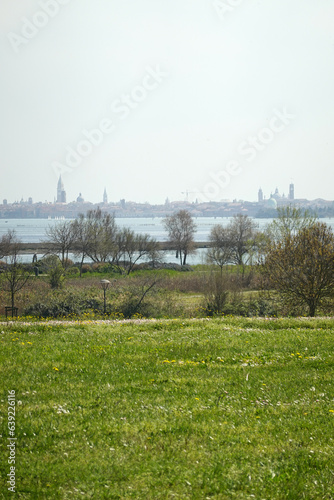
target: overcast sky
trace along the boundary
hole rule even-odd
[[[80,191],[86,200],[100,202],[106,186],[110,202],[124,199],[142,202],[163,203],[167,197],[171,200],[208,200],[235,199],[256,200],[260,185],[268,198],[277,186],[280,192],[287,194],[290,181],[294,182],[296,197],[334,199],[334,0],[100,0],[0,0],[1,45],[0,50],[0,93],[1,97],[0,134],[1,175],[0,200],[7,198],[9,202],[32,196],[34,201],[54,201],[58,175],[62,173],[68,201],[75,200]]]

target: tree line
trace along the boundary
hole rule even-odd
[[[80,277],[84,260],[89,259],[95,263],[108,263],[113,265],[120,271],[130,274],[139,260],[146,259],[156,262],[162,260],[158,242],[148,234],[137,234],[129,228],[118,228],[114,216],[97,209],[79,215],[74,221],[65,221],[49,227],[46,232],[47,242],[51,243],[56,253],[60,255],[62,266],[66,269],[68,262],[68,256],[72,252],[79,260]]]
[[[314,316],[318,308],[328,300],[333,299],[334,289],[334,238],[332,230],[328,225],[321,223],[313,216],[299,208],[289,206],[278,209],[278,216],[264,231],[260,231],[255,222],[246,215],[235,215],[225,227],[219,224],[212,227],[209,237],[209,246],[206,257],[207,263],[219,270],[220,280],[224,280],[224,272],[231,266],[238,266],[243,276],[251,270],[261,276],[263,289],[278,294],[288,305],[306,307],[309,315]],[[83,263],[88,259],[95,263],[107,263],[112,265],[115,271],[128,274],[132,272],[139,261],[148,260],[154,264],[163,261],[163,254],[158,241],[147,234],[137,234],[128,228],[119,228],[114,216],[97,209],[79,215],[74,221],[64,221],[48,228],[46,232],[47,242],[52,244],[53,250],[59,256],[60,268],[57,272],[63,273],[69,264],[69,254],[74,254],[79,260],[80,277],[82,272]],[[181,210],[163,220],[171,249],[175,250],[181,265],[185,265],[189,256],[195,252],[195,241],[196,225],[190,213],[185,210]],[[6,257],[8,265],[2,271],[2,281],[11,294],[13,306],[15,293],[24,286],[28,278],[19,260],[19,242],[14,232],[10,231],[0,239],[0,259]]]

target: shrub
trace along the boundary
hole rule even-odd
[[[25,308],[24,314],[34,316],[41,318],[54,318],[74,316],[80,316],[89,310],[95,313],[101,313],[103,309],[103,302],[100,297],[87,296],[87,290],[84,292],[80,292],[72,290],[66,291],[55,291],[52,295]]]
[[[40,273],[48,273],[49,269],[53,267],[59,262],[60,262],[58,257],[59,256],[51,254],[53,255],[47,255],[37,262],[39,269]]]
[[[60,262],[59,260],[53,267],[49,269],[49,282],[52,289],[55,289],[62,288],[64,280],[65,280],[65,272],[63,267]]]
[[[229,285],[228,281],[227,276],[216,272],[217,273],[211,273],[210,277],[205,279],[205,288],[204,292],[205,296],[205,308],[207,315],[221,314],[226,303],[229,295],[228,286]]]
[[[47,301],[38,302],[24,309],[24,314],[34,316],[41,318],[49,318],[66,317],[72,315],[81,315],[80,299],[74,293],[70,292],[60,293],[56,293],[50,297]]]
[[[82,267],[82,273],[87,273],[92,271],[91,265],[89,264],[83,264]]]
[[[71,267],[67,270],[67,274],[70,276],[75,276],[79,274],[80,272],[79,268],[75,266],[72,267]]]

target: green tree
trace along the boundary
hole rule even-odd
[[[330,227],[321,223],[316,223],[311,226],[302,228],[294,234],[287,233],[278,241],[273,240],[268,245],[266,254],[263,258],[261,267],[263,274],[268,282],[268,287],[277,291],[288,304],[307,307],[309,316],[315,316],[317,310],[326,298],[333,296],[334,288],[334,236]]]
[[[279,207],[277,209],[278,217],[272,221],[267,228],[265,233],[269,241],[275,240],[276,241],[282,240],[288,236],[292,236],[296,234],[301,230],[312,226],[316,223],[317,219],[312,213],[307,210],[291,205]]]

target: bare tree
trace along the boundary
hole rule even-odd
[[[13,252],[13,247],[14,249],[15,247],[18,252],[18,248],[19,242],[17,239],[16,234],[14,230],[9,230],[1,237],[0,242],[0,258],[7,257]]]
[[[180,264],[185,266],[187,257],[190,254],[195,253],[194,239],[194,235],[196,231],[196,226],[189,212],[185,210],[181,210],[174,214],[165,218],[163,222],[166,230],[168,233],[169,241],[174,249],[175,249],[180,259]]]
[[[252,265],[255,257],[262,245],[262,233],[257,231],[257,226],[252,219],[251,219],[246,215],[239,214],[234,216],[226,228],[227,240],[231,250],[231,254],[230,261],[231,263],[242,267],[242,277],[244,280],[246,265]]]
[[[80,271],[80,277],[82,277],[82,268],[85,258],[89,255],[91,248],[90,233],[89,226],[85,218],[84,214],[81,213],[73,223],[74,238],[74,243],[73,252],[75,256],[80,258],[80,263],[79,267]]]
[[[232,262],[243,267],[247,264],[251,262],[257,249],[257,226],[252,219],[251,219],[246,215],[239,214],[234,216],[228,227],[230,242],[231,240],[232,252]]]
[[[59,222],[53,226],[49,226],[46,230],[47,241],[52,244],[53,248],[57,254],[60,254],[60,259],[63,267],[66,269],[68,260],[68,254],[73,248],[75,240],[75,234],[72,220],[71,221]]]
[[[160,280],[156,274],[147,276],[141,277],[128,284],[127,285],[126,289],[123,293],[124,298],[123,303],[121,307],[121,311],[127,319],[137,314],[145,313],[145,308],[144,301],[148,294],[152,292]]]
[[[30,276],[19,260],[19,254],[20,242],[17,237],[15,231],[8,231],[1,239],[0,245],[2,257],[6,257],[7,264],[1,276],[2,285],[5,290],[10,293],[12,310],[15,307],[15,296],[26,284]]]
[[[122,260],[127,270],[127,274],[130,274],[134,268],[135,264],[142,259],[149,259],[153,261],[157,261],[161,259],[161,253],[159,250],[159,246],[158,242],[147,234],[142,235],[136,234],[128,228],[124,228],[117,234],[117,256],[115,260],[119,266],[120,266]]]
[[[230,232],[227,228],[219,224],[212,228],[209,236],[210,246],[207,253],[207,260],[210,264],[214,264],[219,266],[222,276],[223,267],[228,264],[232,262],[232,244]]]
[[[118,228],[116,224],[114,215],[104,213],[99,209],[88,211],[85,221],[87,225],[85,232],[89,241],[89,245],[87,247],[87,254],[95,263],[113,261],[116,250],[116,239]]]

